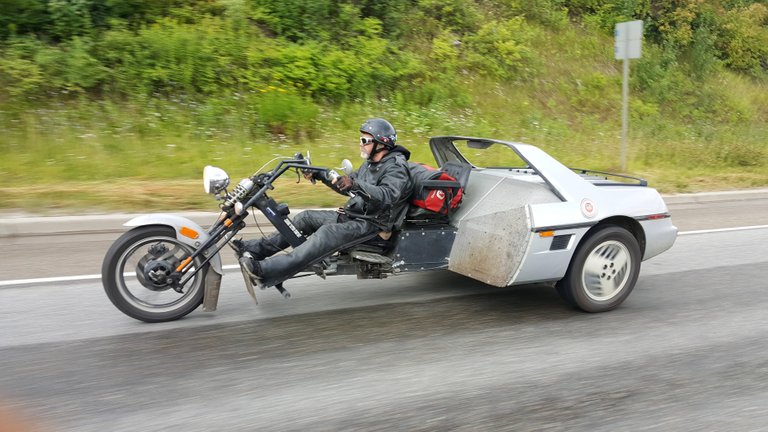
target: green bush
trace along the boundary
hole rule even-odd
[[[749,6],[731,10],[726,13],[716,43],[720,51],[720,56],[727,66],[735,70],[749,73],[753,75],[761,75],[768,71],[768,7],[764,4],[753,4]]]
[[[46,81],[46,77],[41,67],[35,60],[35,56],[44,46],[32,38],[18,38],[11,41],[4,51],[4,55],[0,57],[0,85],[11,99],[17,101],[22,100],[39,94]]]
[[[435,20],[441,24],[441,27],[460,34],[472,32],[479,27],[482,21],[482,17],[475,2],[468,0],[418,0],[418,8],[424,17],[428,17]]]
[[[659,47],[648,45],[644,49],[643,57],[635,62],[632,77],[633,88],[645,94],[650,100],[665,106],[675,105],[682,106],[688,106],[692,101],[686,96],[695,91],[695,83],[691,81],[678,60],[676,48],[667,46]]]
[[[66,43],[55,48],[47,48],[40,51],[36,56],[36,61],[44,71],[49,80],[46,84],[51,88],[71,92],[82,92],[97,89],[106,78],[109,72],[99,61],[90,54],[92,44],[89,39],[76,37]]]
[[[0,0],[0,36],[0,40],[4,40],[10,37],[20,35],[25,35],[31,32],[39,32],[48,25],[50,20],[47,9],[46,4],[43,0]]]
[[[90,33],[92,28],[92,23],[90,11],[92,6],[92,0],[47,0],[48,13],[50,17],[51,23],[49,30],[50,34],[58,40],[67,40],[77,36],[82,36]]]
[[[529,44],[535,30],[527,24],[523,18],[519,17],[503,21],[490,21],[483,25],[476,33],[465,38],[467,49],[465,53],[468,63],[479,73],[501,78],[517,78],[526,76],[525,67],[531,64],[531,60],[533,56],[533,51]]]

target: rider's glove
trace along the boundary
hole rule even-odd
[[[354,183],[352,179],[348,176],[341,176],[343,177],[339,177],[332,182],[340,191],[344,192],[352,188]]]

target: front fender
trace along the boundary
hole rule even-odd
[[[176,238],[180,241],[195,248],[198,247],[209,238],[208,232],[192,220],[180,216],[169,214],[153,214],[134,217],[122,225],[129,227],[135,227],[153,225],[160,225],[172,227],[176,232]],[[221,259],[218,253],[211,258],[210,263],[212,269],[218,274],[223,276],[223,272]]]

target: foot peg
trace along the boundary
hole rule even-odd
[[[313,265],[311,268],[317,276],[321,277],[324,281],[329,275],[335,274],[337,270],[337,264],[335,260],[326,258],[319,262]]]

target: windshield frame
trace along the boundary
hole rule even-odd
[[[430,138],[429,145],[435,159],[440,167],[449,161],[454,161],[472,166],[474,170],[482,170],[486,169],[495,170],[511,170],[520,169],[529,170],[531,174],[538,175],[549,187],[554,194],[562,201],[568,201],[548,178],[531,162],[517,146],[532,147],[525,144],[485,138],[461,136],[439,136]],[[525,168],[505,167],[479,167],[471,163],[461,152],[455,145],[455,141],[465,141],[474,143],[479,146],[486,146],[499,145],[507,147],[514,151],[521,160],[527,165]]]

